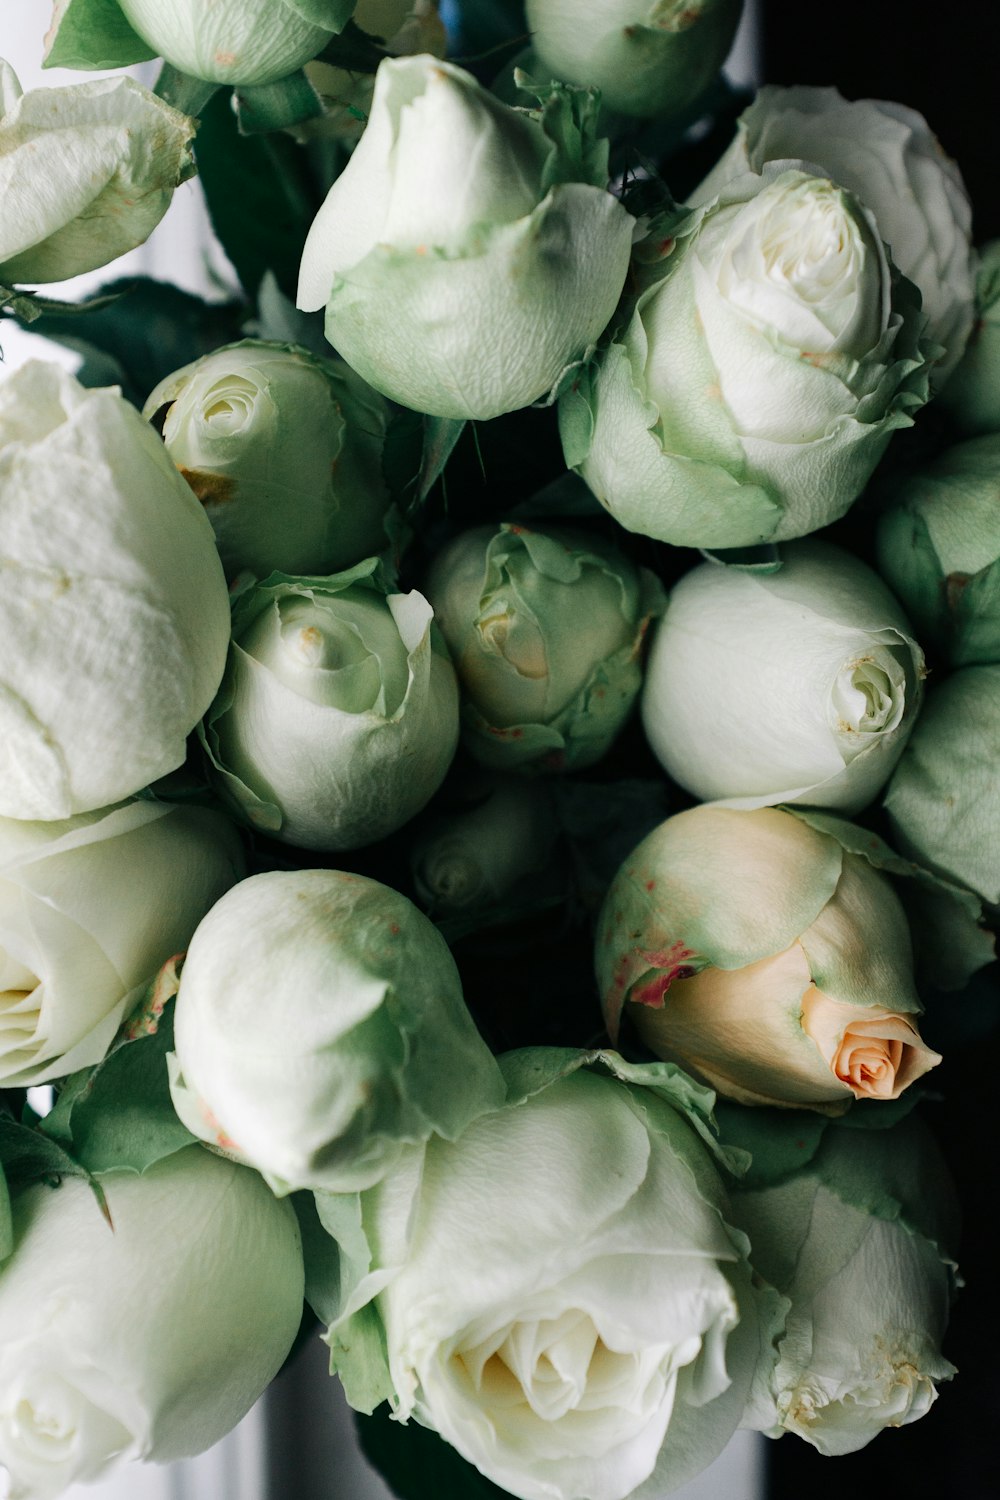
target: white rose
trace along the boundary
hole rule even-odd
[[[938,384],[961,356],[972,327],[975,291],[975,262],[971,247],[971,206],[958,166],[944,153],[921,113],[891,101],[867,99],[847,101],[836,88],[762,87],[752,105],[742,114],[734,143],[691,198],[695,204],[705,202],[748,169],[761,174],[766,162],[793,159],[808,161],[853,193],[872,213],[895,263],[919,288],[931,338],[946,350],[932,374]]]
[[[643,689],[643,722],[651,747],[670,776],[701,800],[718,799],[735,808],[795,802],[856,812],[872,801],[893,770],[915,722],[922,698],[923,656],[898,605],[878,576],[852,555],[823,543],[808,541],[783,546],[781,567],[771,574],[705,563],[687,574],[674,589],[652,644]]]
[[[242,874],[242,853],[230,824],[219,815],[204,809],[136,801],[117,808],[48,823],[0,819],[0,1082],[8,1086],[30,1086],[98,1062],[145,985],[166,960],[184,949],[202,916]]]
[[[379,67],[368,125],[350,161],[331,189],[308,235],[301,264],[298,303],[306,311],[327,307],[326,330],[330,342],[375,389],[414,409],[442,416],[488,418],[528,405],[548,391],[567,364],[597,339],[613,313],[627,273],[634,220],[605,188],[606,177],[594,164],[600,155],[569,118],[562,122],[577,154],[550,136],[537,116],[502,104],[462,70],[429,55],[383,61]]]
[[[115,390],[87,390],[53,363],[32,361],[0,384],[0,630],[5,646],[0,678],[0,815],[30,819],[57,819],[111,805],[183,763],[188,735],[211,701],[223,673],[229,636],[229,596],[210,524],[154,433]]]
[[[170,205],[174,189],[196,171],[190,147],[196,122],[170,107],[131,78],[106,79],[23,94],[11,67],[0,59],[0,199],[4,204],[0,228],[0,280],[5,283],[58,281],[104,265],[145,241]]]
[[[92,1481],[128,1458],[165,1462],[204,1451],[235,1426],[270,1382],[289,1351],[300,1322],[304,1278],[298,1229],[291,1207],[275,1199],[257,1175],[193,1146],[160,1161],[140,1176],[118,1171],[101,1177],[111,1224],[105,1219],[89,1186],[80,1178],[65,1178],[58,1188],[35,1184],[13,1198],[14,1252],[0,1271],[0,1461],[11,1473],[11,1500],[53,1500],[75,1481]]]
[[[232,647],[224,682],[206,717],[203,734],[219,789],[252,825],[303,848],[346,849],[371,843],[401,826],[424,806],[443,781],[458,740],[458,690],[452,663],[434,631],[431,605],[418,592],[385,594],[372,560],[330,577],[288,578],[276,573],[240,596],[234,606]]]
[[[911,425],[911,414],[927,397],[927,372],[919,337],[924,322],[913,286],[895,275],[871,213],[848,193],[798,162],[780,162],[725,183],[715,201],[675,217],[653,280],[640,292],[632,318],[602,353],[596,368],[585,370],[559,400],[564,454],[609,511],[628,529],[677,545],[730,548],[802,536],[840,518],[862,491],[896,428]]]
[[[746,1243],[725,1224],[726,1195],[708,1150],[671,1101],[669,1070],[631,1069],[612,1053],[605,1060],[622,1078],[645,1077],[652,1087],[633,1089],[618,1078],[571,1070],[594,1055],[558,1056],[538,1048],[527,1093],[470,1126],[458,1140],[409,1149],[384,1182],[361,1197],[360,1224],[371,1252],[369,1267],[354,1287],[342,1281],[343,1310],[326,1336],[351,1401],[367,1406],[379,1357],[373,1313],[384,1330],[386,1388],[398,1417],[433,1428],[496,1484],[525,1500],[654,1500],[710,1463],[745,1415],[755,1376],[766,1371],[772,1309],[756,1302],[745,1263]],[[348,1222],[342,1205],[317,1199],[326,1222]]]

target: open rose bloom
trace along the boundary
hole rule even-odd
[[[724,1095],[746,1104],[800,1106],[840,1113],[855,1099],[893,1100],[941,1059],[921,1039],[915,1023],[920,1007],[914,988],[909,930],[904,910],[886,878],[829,836],[788,813],[770,809],[747,811],[701,806],[666,821],[635,850],[612,885],[598,924],[597,973],[609,1029],[616,1035],[624,1013],[656,1055],[675,1061]]]

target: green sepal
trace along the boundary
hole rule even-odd
[[[580,182],[601,188],[607,188],[609,147],[607,139],[598,135],[599,91],[554,81],[533,80],[518,68],[514,76],[517,89],[538,99],[538,108],[532,111],[555,148],[548,158],[542,174],[541,185],[545,193],[559,183]]]
[[[165,964],[140,998],[105,1058],[93,1067],[71,1075],[64,1084],[54,1107],[38,1126],[47,1138],[66,1150],[88,1173],[122,1169],[141,1174],[156,1162],[195,1142],[195,1138],[181,1123],[172,1107],[165,1056],[173,1047],[173,1001],[179,982],[180,961],[176,957]]]
[[[187,75],[168,62],[164,62],[158,75],[153,92],[167,104],[190,117],[197,116],[221,86],[216,83]]]
[[[126,19],[116,0],[58,0],[49,32],[43,67],[62,67],[80,70],[113,69],[153,59],[158,55],[134,30]]]
[[[780,571],[783,564],[779,547],[774,543],[764,543],[759,545],[739,548],[699,549],[705,560],[719,565],[758,575],[771,575]]]
[[[302,68],[295,73],[270,83],[255,85],[240,85],[234,92],[239,133],[244,136],[284,130],[308,120],[317,118],[323,114],[322,101]]]
[[[37,1128],[16,1121],[8,1115],[0,1115],[0,1179],[4,1206],[0,1218],[0,1252],[7,1243],[7,1255],[13,1247],[9,1195],[39,1182],[54,1188],[66,1177],[81,1177],[91,1188],[98,1208],[108,1223],[112,1223],[103,1189],[94,1176],[57,1142],[50,1139]]]
[[[279,3],[312,25],[335,32],[341,31],[349,21],[355,9],[357,0],[278,0]]]

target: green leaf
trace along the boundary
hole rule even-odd
[[[356,1428],[363,1452],[399,1500],[509,1500],[507,1493],[484,1477],[435,1433],[412,1422],[405,1425],[391,1420],[388,1406],[382,1406],[370,1416],[355,1416]]]
[[[292,141],[283,135],[251,136],[241,135],[226,92],[219,92],[204,110],[195,144],[196,159],[213,227],[249,296],[254,297],[267,271],[272,271],[283,293],[295,300],[299,266],[305,239],[321,203],[310,179],[306,159]]]
[[[99,1209],[110,1225],[111,1221],[103,1189],[90,1173],[56,1142],[48,1138],[34,1127],[19,1123],[9,1116],[0,1116],[0,1178],[3,1182],[4,1216],[7,1236],[11,1236],[9,1193],[42,1181],[54,1187],[65,1177],[80,1177],[90,1185]],[[0,1245],[3,1241],[4,1230],[0,1226]]]
[[[116,0],[63,0],[62,6],[57,5],[43,66],[79,69],[111,69],[153,59],[157,54],[130,26]]]
[[[283,130],[323,114],[323,107],[319,96],[303,70],[297,72],[271,83],[255,85],[242,85],[235,90],[236,113],[239,130],[242,136]]]
[[[166,1057],[173,1046],[172,1002],[179,978],[176,959],[164,966],[125,1025],[108,1055],[98,1065],[69,1077],[54,1108],[42,1122],[41,1129],[54,1140],[63,1143],[75,1160],[92,1173],[121,1168],[141,1173],[156,1162],[192,1143],[196,1139],[181,1123],[174,1110],[169,1091]]]
[[[83,355],[85,363],[79,377],[84,384],[120,383],[124,396],[141,409],[147,396],[161,379],[221,345],[238,339],[246,311],[243,302],[209,303],[166,282],[142,278],[117,280],[102,288],[95,298],[71,307],[41,304],[44,317],[38,331]]]

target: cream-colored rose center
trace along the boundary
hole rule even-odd
[[[211,387],[204,399],[202,413],[203,420],[215,436],[228,436],[239,432],[249,424],[259,392],[257,387],[245,378],[237,376],[228,376]]]
[[[28,1062],[38,1049],[37,1032],[41,1006],[41,979],[0,947],[0,1064],[5,1072],[11,1072],[11,1065],[20,1066],[22,1059]]]

